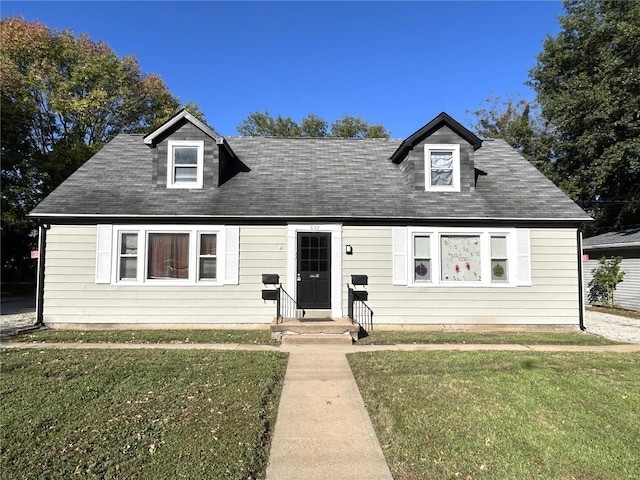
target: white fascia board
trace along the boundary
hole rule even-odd
[[[186,119],[219,143],[220,139],[219,135],[209,127],[187,111],[183,110],[156,130],[144,137],[144,143],[150,146],[157,137],[172,127],[182,119]]]

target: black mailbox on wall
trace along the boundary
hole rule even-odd
[[[357,285],[368,285],[368,276],[366,275],[351,275],[351,282],[354,286]]]
[[[268,285],[272,284],[274,285],[279,284],[279,275],[277,274],[262,274],[262,283]]]
[[[356,300],[363,301],[367,301],[368,299],[368,292],[366,291],[359,291],[353,290],[353,299]]]
[[[276,289],[263,289],[262,292],[262,299],[265,300],[277,300],[278,296],[278,290]]]

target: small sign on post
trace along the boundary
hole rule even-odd
[[[31,253],[30,258],[33,259],[38,259],[39,257],[39,250],[33,250],[29,253]]]
[[[589,261],[590,259],[589,254],[584,254],[583,253],[582,258],[583,263],[585,263]]]

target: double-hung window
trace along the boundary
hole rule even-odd
[[[121,232],[119,240],[118,277],[118,281],[135,281],[137,277],[138,261],[138,234],[134,232]]]
[[[428,235],[415,235],[413,239],[414,247],[414,282],[427,282],[431,281],[431,237]]]
[[[174,140],[168,142],[167,175],[167,188],[203,188],[203,177],[204,141],[178,141]]]
[[[427,144],[425,147],[425,190],[430,191],[460,191],[460,146],[457,144]]]
[[[198,277],[198,281],[207,280],[216,280],[217,276],[217,234],[207,233],[201,233],[199,236],[199,246]]]
[[[492,282],[509,282],[508,243],[508,239],[506,235],[491,235],[491,278]]]

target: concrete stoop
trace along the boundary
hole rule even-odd
[[[302,319],[288,318],[279,320],[275,318],[270,327],[271,335],[272,339],[280,340],[284,344],[332,344],[349,345],[358,339],[359,326],[355,324],[348,318],[335,318],[314,316],[316,317],[306,317]]]
[[[306,334],[284,333],[281,338],[281,345],[304,345],[315,344],[344,345],[352,345],[353,341],[351,335],[345,334]]]

